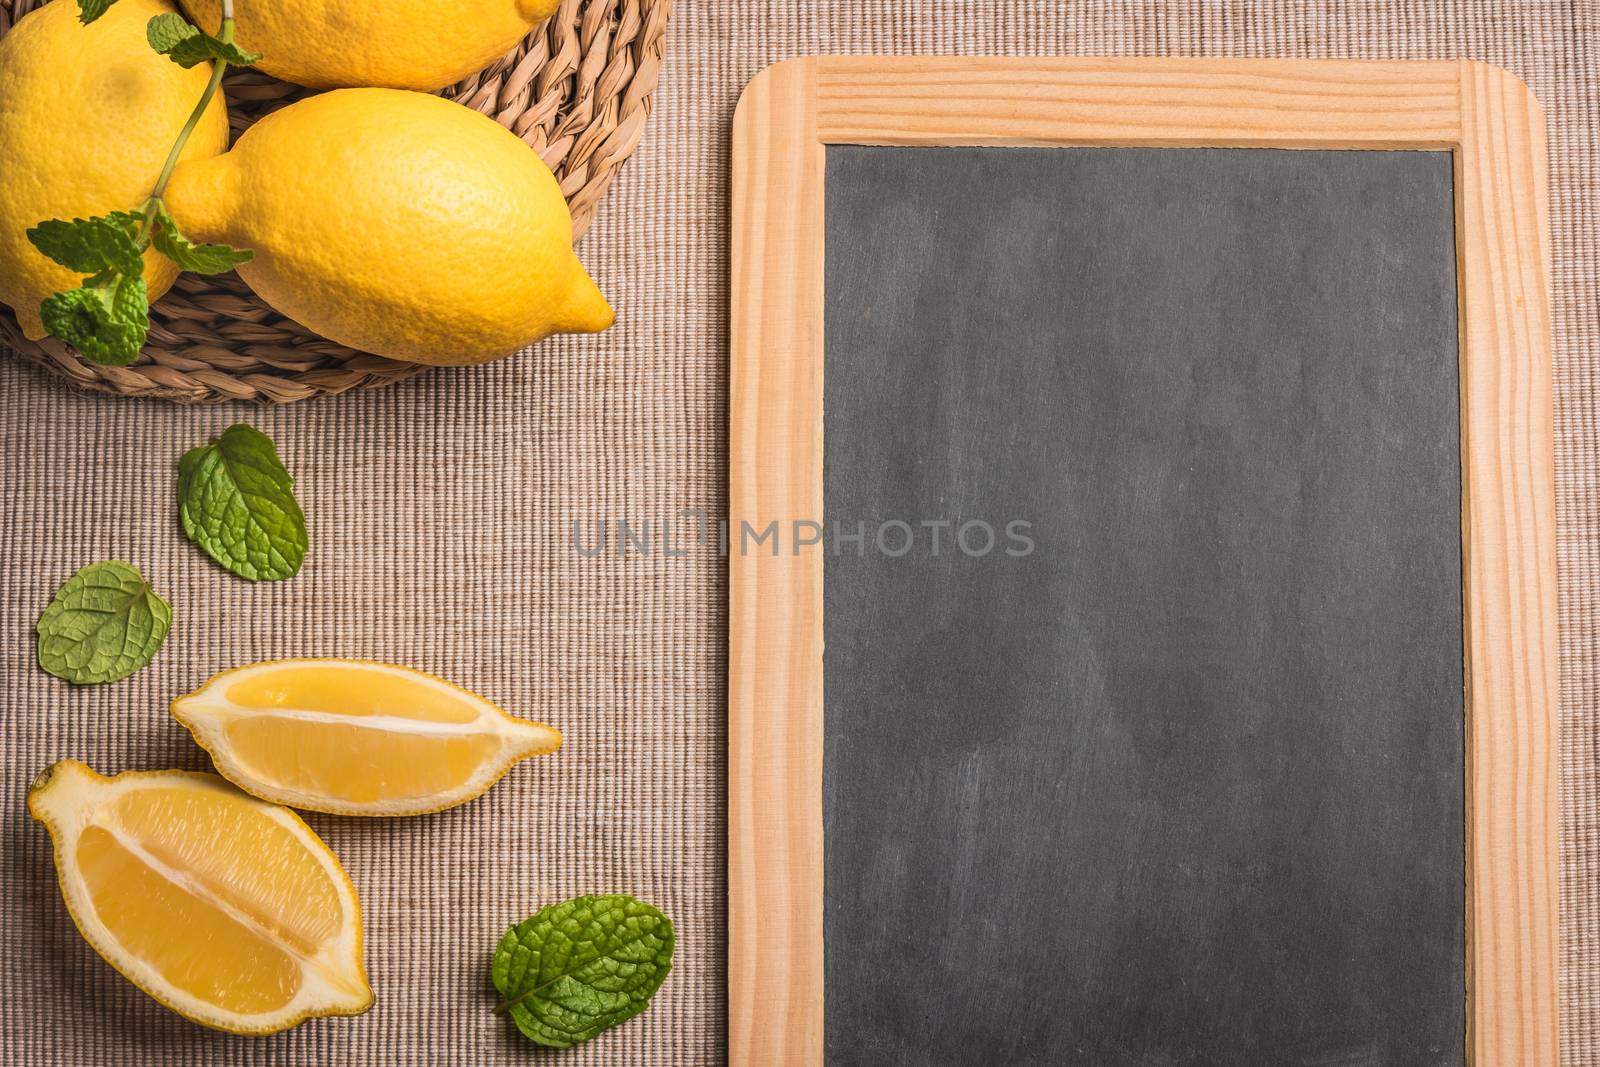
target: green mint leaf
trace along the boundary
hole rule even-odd
[[[254,253],[246,249],[236,249],[224,244],[195,243],[184,237],[164,208],[158,208],[156,218],[158,225],[152,238],[154,246],[184,270],[202,274],[224,273],[251,259]]]
[[[224,42],[216,38],[207,38],[208,46],[212,52],[213,58],[222,60],[235,67],[249,67],[261,59],[263,54],[247,51],[230,42]]]
[[[233,66],[248,67],[261,58],[260,54],[245,51],[234,44],[204,33],[179,14],[168,12],[151,18],[147,25],[147,40],[151,48],[184,68],[190,68],[204,61],[221,61]]]
[[[47,220],[26,231],[28,239],[42,254],[68,269],[87,274],[108,270],[136,273],[142,272],[142,253],[134,235],[134,229],[141,216],[126,212],[116,212],[106,216],[67,221],[58,219]]]
[[[107,221],[125,230],[136,243],[144,220],[143,214],[139,212],[113,211],[102,217]]]
[[[169,12],[152,17],[147,24],[146,35],[149,46],[159,54],[166,55],[187,69],[208,58],[202,53],[189,60],[187,50],[193,47],[188,43],[203,35],[201,31],[181,15],[174,12]],[[183,59],[173,53],[180,49],[185,49]]]
[[[643,1011],[670,971],[675,942],[673,924],[655,908],[624,894],[581,897],[548,907],[510,928],[498,944],[491,966],[492,981],[503,998],[496,1011],[508,1011],[521,1033],[537,1044],[563,1049],[587,1040]]]
[[[110,310],[99,289],[80,288],[53,294],[41,302],[41,316],[46,329],[51,335],[76,346],[82,346],[91,342],[110,317]]]
[[[53,294],[40,303],[41,317],[48,334],[75,346],[86,358],[103,365],[129,365],[138,358],[148,332],[148,303],[146,285],[142,273],[122,274],[115,270],[106,270],[86,280],[81,288]]]
[[[170,627],[171,613],[168,603],[155,593],[137,570],[124,562],[110,561],[85,566],[60,588],[36,624],[38,665],[46,672],[75,684],[105,683],[124,678],[147,665],[161,646]]]
[[[116,0],[78,0],[79,16],[80,22],[85,25],[90,24],[107,12]]]
[[[247,425],[237,424],[225,430],[218,440],[191,450],[181,459],[178,489],[180,516],[185,534],[226,570],[252,581],[287,579],[299,571],[309,544],[304,516],[292,492],[293,480],[281,462],[271,439]]]

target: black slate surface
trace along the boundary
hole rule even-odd
[[[847,535],[867,523],[864,554],[848,539],[826,560],[826,1034],[830,1065],[1071,1064],[1154,1067],[1458,1067],[1464,1062],[1462,645],[1457,341],[1450,161],[1446,153],[1089,149],[829,148],[827,162],[826,518]],[[921,521],[989,522],[998,542],[987,556],[968,555]],[[882,521],[908,523],[916,547],[891,557],[872,543]],[[1028,555],[1004,533],[1011,520],[1030,522]],[[898,552],[906,531],[888,526],[883,545]]]

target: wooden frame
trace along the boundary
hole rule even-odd
[[[781,63],[759,74],[740,99],[734,121],[730,386],[730,528],[821,516],[823,509],[824,154],[826,144],[1260,147],[1441,150],[1454,153],[1461,337],[1467,828],[1467,1043],[1472,1067],[1554,1067],[1557,1063],[1557,962],[1556,573],[1549,321],[1545,120],[1529,88],[1506,71],[1477,62],[813,57]],[[823,1062],[823,554],[729,556],[729,1044],[733,1067],[813,1067]]]

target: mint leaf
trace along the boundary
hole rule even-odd
[[[191,67],[203,59],[203,54],[189,63],[172,56],[174,50],[185,47],[186,43],[202,35],[201,31],[176,12],[170,12],[152,17],[147,24],[146,35],[149,46],[159,54],[167,55],[182,66]]]
[[[53,294],[41,302],[41,317],[47,333],[76,347],[86,358],[103,365],[129,365],[138,358],[148,332],[148,300],[146,286],[142,273],[128,275],[109,270],[87,279],[81,288]]]
[[[248,67],[261,58],[260,54],[245,51],[235,45],[203,32],[177,13],[168,12],[151,18],[147,25],[147,40],[151,48],[186,69],[206,61],[221,61],[233,66]]]
[[[142,254],[135,237],[135,228],[142,216],[126,212],[116,212],[106,216],[67,221],[56,219],[44,221],[26,231],[28,239],[42,254],[70,270],[90,274],[110,269],[131,273],[142,273]]]
[[[123,562],[109,561],[85,566],[60,588],[36,624],[38,665],[46,672],[75,684],[104,683],[124,678],[148,664],[163,642],[171,623],[170,605],[155,593],[135,568]]]
[[[184,237],[164,207],[158,207],[156,217],[158,225],[152,238],[154,246],[184,270],[202,274],[214,274],[227,272],[253,257],[253,252],[246,249],[236,249],[224,244],[195,243]]]
[[[245,50],[230,42],[224,42],[219,39],[207,36],[206,47],[213,59],[221,60],[234,67],[250,67],[262,58],[262,54]]]
[[[181,458],[178,488],[180,516],[185,534],[226,570],[252,581],[287,579],[299,571],[309,544],[304,516],[293,494],[293,480],[281,462],[271,439],[244,423],[229,427],[216,441],[190,450]]]
[[[103,15],[116,0],[78,0],[79,16],[80,22],[85,25],[90,24]]]
[[[538,1044],[562,1049],[583,1042],[643,1011],[670,971],[675,942],[673,923],[654,907],[625,895],[584,896],[544,908],[530,918],[511,927],[498,944],[490,969],[494,984],[503,998],[496,1011],[508,1011],[521,1033]]]

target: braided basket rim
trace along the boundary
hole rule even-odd
[[[554,171],[572,213],[574,241],[584,235],[609,185],[642,136],[659,77],[671,0],[561,0],[557,11],[506,56],[439,94],[490,116],[526,141]],[[0,344],[85,391],[198,404],[243,400],[278,404],[393,384],[437,368],[356,351],[317,335],[264,305],[234,273],[209,276],[186,274],[152,307],[150,336],[137,362],[123,367],[96,365],[57,339],[26,340],[9,308],[0,305]],[[263,115],[312,92],[251,70],[240,70],[224,79],[232,139]],[[26,13],[42,5],[41,0],[0,0],[0,36]]]

